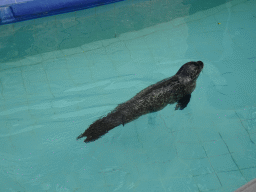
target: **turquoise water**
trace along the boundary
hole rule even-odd
[[[7,25],[0,26],[0,143],[0,191],[23,192],[48,191],[106,192],[110,191],[157,192],[202,192],[206,191],[217,192],[232,192],[256,177],[256,45],[256,13],[256,1],[237,0],[228,2],[224,1],[207,6],[193,3],[164,1],[126,1],[86,10]],[[206,66],[197,81],[197,87],[193,93],[188,107],[182,111],[174,111],[175,105],[170,105],[161,111],[143,116],[127,125],[117,127],[98,140],[88,144],[75,140],[90,124],[113,109],[119,104],[128,100],[145,87],[171,76],[186,62],[202,60]]]

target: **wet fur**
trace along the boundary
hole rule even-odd
[[[138,118],[143,115],[161,110],[169,104],[173,104],[177,102],[175,110],[181,110],[186,107],[190,100],[191,94],[194,90],[196,86],[196,81],[198,77],[204,66],[202,62],[198,61],[199,62],[189,62],[183,65],[174,76],[165,79],[144,89],[132,98],[126,102],[118,105],[115,109],[102,118],[97,120],[88,127],[85,131],[76,138],[79,139],[86,136],[87,137],[83,142],[89,142],[94,141],[102,136],[112,129],[122,124],[123,126],[128,123]]]

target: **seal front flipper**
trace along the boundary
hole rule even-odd
[[[122,124],[124,127],[125,122],[124,124],[125,120],[123,115],[122,118]]]
[[[191,96],[191,94],[187,94],[189,95],[186,95],[178,101],[177,106],[176,104],[175,110],[179,110],[177,109],[182,110],[188,105],[188,104],[190,100]]]

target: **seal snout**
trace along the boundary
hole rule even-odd
[[[201,61],[197,61],[197,64],[203,68],[204,66],[203,62]]]

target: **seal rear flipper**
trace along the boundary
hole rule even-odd
[[[104,127],[100,127],[96,124],[98,124],[98,122],[91,124],[89,128],[87,129],[76,138],[76,140],[78,140],[84,137],[85,137],[87,138],[83,141],[86,143],[91,142],[96,140],[108,132],[108,130],[105,130]]]
[[[123,119],[123,118],[119,112],[117,111],[116,111],[108,114],[107,116],[97,120],[92,124],[89,126],[90,127],[83,132],[85,133],[80,134],[77,138],[77,140],[83,137],[85,137],[87,138],[83,141],[86,143],[94,141],[98,139],[104,135],[112,129],[122,124],[124,124]]]
[[[192,94],[189,94],[185,96],[179,100],[175,108],[175,110],[179,110],[177,109],[182,110],[185,108],[186,108],[186,107],[190,101],[191,95]]]

